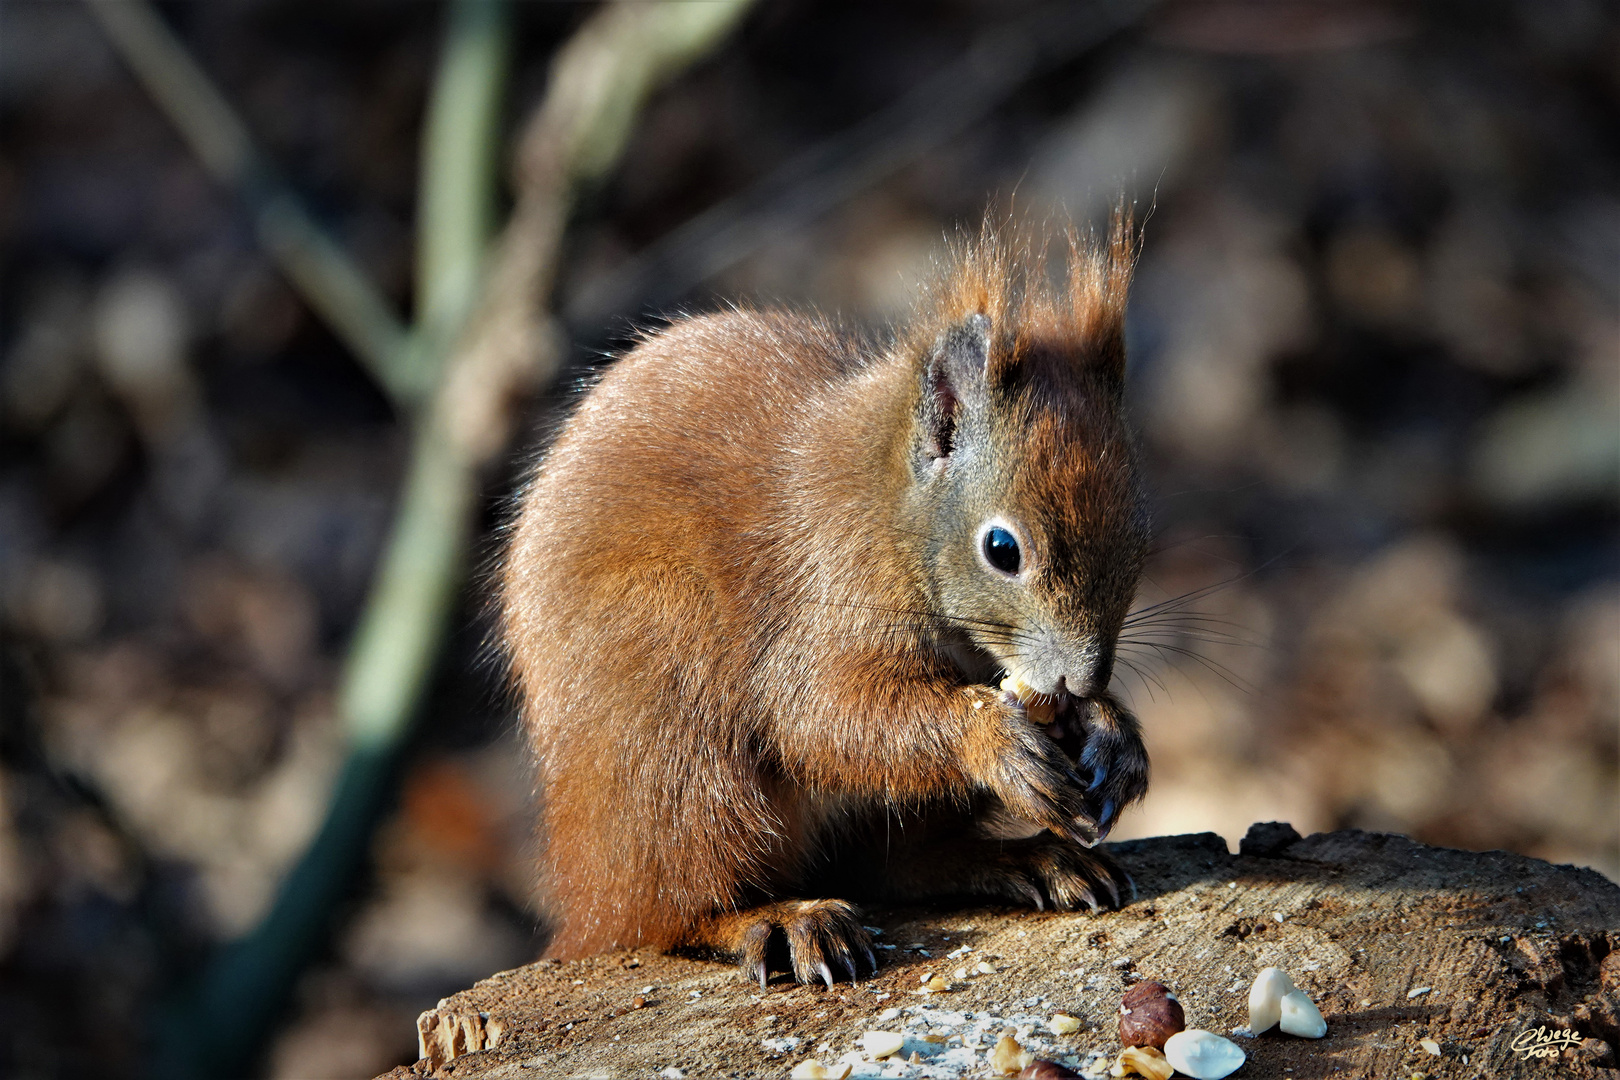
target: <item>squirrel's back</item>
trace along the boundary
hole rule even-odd
[[[537,760],[545,812],[543,895],[553,908],[592,908],[592,917],[563,925],[551,953],[570,956],[613,944],[668,944],[679,937],[687,911],[736,894],[739,861],[766,886],[797,869],[781,863],[793,827],[762,791],[756,747],[763,659],[798,580],[817,577],[805,537],[828,512],[821,473],[861,471],[848,455],[827,452],[831,432],[861,455],[874,452],[869,439],[849,429],[847,398],[869,396],[874,364],[859,341],[816,319],[779,313],[729,312],[681,321],[620,358],[587,394],[546,457],[522,503],[503,577],[504,632]],[[656,822],[700,822],[696,834],[673,836],[657,831]],[[636,894],[619,891],[625,881],[638,882]]]

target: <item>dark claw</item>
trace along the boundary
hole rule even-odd
[[[1085,902],[1092,913],[1096,913],[1102,909],[1096,898],[1092,890],[1088,888],[1081,891],[1081,899]]]
[[[848,972],[849,978],[852,983],[859,981],[859,977],[853,957],[846,952],[841,957],[841,963],[844,969]]]
[[[827,963],[824,961],[818,964],[818,971],[821,977],[829,989],[833,988],[834,984],[834,979],[831,970]]]
[[[1113,881],[1111,876],[1104,878],[1104,883],[1108,890],[1111,896],[1114,908],[1118,909],[1121,905],[1121,895],[1117,884]]]
[[[1084,847],[1091,847],[1100,841],[1095,829],[1088,823],[1084,821],[1075,821],[1069,832],[1069,839]]]
[[[871,974],[875,976],[878,970],[878,963],[875,954],[870,946],[863,945],[863,949],[868,963],[871,969]]]

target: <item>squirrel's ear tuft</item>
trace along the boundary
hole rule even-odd
[[[982,313],[976,313],[946,329],[935,342],[924,365],[918,417],[923,437],[923,452],[927,458],[935,460],[949,456],[953,450],[959,413],[964,403],[975,406],[986,398],[986,375],[990,352],[990,319]]]
[[[1048,275],[1049,236],[1012,224],[998,231],[987,218],[976,238],[959,237],[932,288],[929,300],[908,332],[907,353],[946,373],[941,393],[961,397],[969,383],[981,388],[1015,386],[1025,363],[1040,355],[1059,358],[1088,375],[1086,382],[1124,391],[1124,312],[1138,247],[1138,234],[1124,203],[1115,211],[1106,241],[1068,227],[1068,278],[1061,284]],[[934,410],[934,419],[942,422],[949,411]]]
[[[1138,250],[1138,232],[1127,207],[1122,204],[1114,212],[1107,242],[1083,241],[1073,230],[1069,230],[1068,301],[1069,338],[1080,348],[1084,362],[1094,366],[1110,384],[1122,390],[1125,374],[1124,322],[1127,297]]]

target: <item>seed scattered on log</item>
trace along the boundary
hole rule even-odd
[[[1326,1034],[1327,1026],[1319,1010],[1303,991],[1296,989],[1283,996],[1280,1003],[1280,1028],[1284,1033],[1307,1038],[1319,1038]]]
[[[1242,1065],[1246,1056],[1243,1050],[1229,1040],[1207,1031],[1190,1029],[1175,1034],[1167,1040],[1164,1050],[1165,1057],[1173,1067],[1195,1080],[1222,1080]]]
[[[1281,1003],[1283,996],[1295,989],[1291,979],[1280,967],[1267,967],[1259,973],[1251,987],[1249,997],[1249,1032],[1257,1036],[1277,1025],[1281,1018]]]
[[[865,1033],[861,1040],[863,1050],[875,1060],[880,1060],[896,1054],[902,1049],[904,1038],[900,1033],[872,1030]]]

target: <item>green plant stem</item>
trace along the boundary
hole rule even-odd
[[[419,321],[410,341],[395,336],[384,346],[357,332],[350,347],[381,348],[372,367],[397,399],[420,404],[400,504],[344,667],[338,702],[350,749],[321,830],[285,880],[267,916],[251,933],[221,949],[195,982],[171,1002],[160,1031],[154,1071],[166,1078],[228,1076],[246,1073],[304,964],[324,939],[391,793],[400,750],[426,689],[460,589],[475,514],[480,466],[503,445],[508,397],[559,362],[544,316],[560,236],[576,183],[602,176],[618,161],[642,103],[655,87],[714,45],[748,7],[749,0],[676,4],[619,2],[601,7],[558,54],[545,97],[523,141],[515,212],[484,275],[493,181],[489,162],[505,70],[507,19],[501,0],[453,0],[424,141],[419,230]],[[286,193],[263,194],[268,172],[258,161],[244,128],[143,0],[87,0],[149,88],[220,177],[237,182],[259,211],[261,234],[313,305],[353,317],[369,285]],[[336,264],[354,271],[348,278],[327,273]]]
[[[416,239],[416,316],[419,346],[410,359],[417,379],[437,385],[442,367],[478,297],[495,225],[499,132],[510,51],[509,8],[502,0],[451,0],[438,79],[427,112],[422,143]]]

